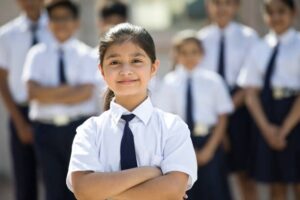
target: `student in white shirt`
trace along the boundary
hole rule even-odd
[[[231,199],[229,189],[227,178],[227,174],[223,148],[221,143],[227,124],[227,115],[233,111],[233,106],[229,94],[221,77],[216,73],[202,68],[201,61],[204,54],[202,43],[198,40],[195,32],[190,30],[185,30],[177,34],[174,40],[174,47],[177,63],[175,70],[169,73],[165,76],[160,96],[159,106],[163,109],[178,115],[183,118],[188,125],[191,132],[191,136],[196,153],[198,164],[198,179],[189,193],[188,192],[189,199],[195,200],[200,199],[214,200],[223,199]]]
[[[97,72],[97,67],[94,63],[90,53],[92,49],[74,37],[79,25],[79,9],[76,4],[69,1],[57,1],[46,6],[49,17],[49,27],[52,33],[51,40],[47,43],[43,43],[36,46],[30,50],[26,59],[25,67],[23,77],[28,87],[30,102],[30,119],[34,121],[34,132],[35,148],[45,184],[47,200],[71,199],[75,199],[73,195],[67,188],[65,183],[71,151],[72,142],[76,133],[76,128],[88,118],[97,112],[97,97],[94,92],[96,80],[95,79],[95,72]]]
[[[34,0],[30,1],[24,0],[17,0],[16,2],[22,10],[22,14],[20,16],[6,24],[0,28],[0,94],[1,92],[3,102],[9,114],[10,144],[12,159],[12,169],[14,181],[15,199],[20,200],[36,200],[38,195],[37,192],[37,178],[36,161],[32,143],[33,143],[32,125],[30,120],[28,118],[28,97],[25,85],[21,80],[21,79],[25,58],[30,47],[40,42],[43,42],[47,40],[47,18],[46,13],[43,12],[43,0]]]
[[[140,27],[129,24],[120,24],[109,30],[100,42],[100,70],[109,88],[106,98],[107,111],[97,117],[91,118],[77,129],[77,134],[73,143],[72,152],[67,179],[67,184],[74,193],[78,199],[141,199],[145,200],[160,199],[182,199],[187,189],[191,188],[197,177],[196,159],[187,125],[178,117],[154,108],[148,95],[147,88],[150,80],[156,73],[160,62],[156,59],[154,41],[146,30]]]
[[[295,185],[295,191],[296,199],[300,199],[299,168],[299,157],[297,160],[297,149],[299,145],[299,137],[300,131],[299,120],[292,109],[297,108],[296,99],[300,90],[300,34],[292,27],[296,14],[296,9],[294,0],[266,0],[264,3],[264,16],[266,24],[270,27],[270,32],[254,47],[249,56],[239,79],[240,85],[247,88],[247,96],[246,101],[255,122],[252,133],[254,137],[253,145],[254,145],[251,170],[251,175],[259,182],[263,182],[270,185],[270,193],[271,199],[287,199],[287,184],[292,183]]]
[[[246,108],[244,101],[245,91],[237,86],[237,78],[248,54],[251,48],[258,38],[256,32],[252,29],[239,23],[234,21],[240,2],[239,0],[206,0],[207,12],[212,23],[199,31],[198,36],[203,42],[206,54],[203,61],[203,68],[205,68],[217,72],[222,76],[226,83],[227,87],[230,92],[235,108],[235,112],[230,115],[225,143],[228,149],[228,158],[230,169],[234,174],[234,176],[238,182],[239,187],[242,198],[249,199],[256,199],[256,191],[254,182],[249,177],[247,173],[249,168],[249,157],[251,152],[249,140],[250,136],[249,125],[250,115]]]

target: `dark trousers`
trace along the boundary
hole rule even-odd
[[[13,172],[14,176],[15,196],[15,200],[36,200],[38,195],[37,196],[38,191],[37,186],[37,167],[36,162],[33,145],[24,145],[20,140],[18,136],[16,128],[14,124],[10,118],[9,122],[10,134],[10,144],[12,160]],[[28,114],[28,107],[19,107],[19,109],[23,115],[23,116],[29,123]]]
[[[75,200],[74,195],[68,189],[66,185],[66,179],[71,152],[72,143],[76,132],[76,128],[83,123],[85,119],[82,119],[72,122],[68,125],[64,126],[58,126],[36,122],[34,122],[35,144],[35,148],[38,160],[41,167],[42,172],[45,185],[46,193],[46,200]]]

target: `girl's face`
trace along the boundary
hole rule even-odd
[[[152,63],[149,57],[144,50],[134,43],[129,41],[119,44],[115,44],[109,47],[106,52],[103,59],[102,64],[104,66],[99,66],[102,74],[105,80],[109,87],[114,93],[116,97],[134,96],[141,95],[147,95],[148,84],[150,80],[156,73],[158,69],[159,64],[158,60]]]
[[[281,34],[288,30],[292,25],[294,20],[295,14],[296,13],[292,10],[285,4],[280,0],[271,0],[266,7],[266,12],[264,16],[265,21],[268,26],[274,31],[278,34]]]
[[[186,41],[185,43],[180,46],[178,51],[177,58],[178,63],[183,65],[186,69],[191,70],[195,68],[199,63],[201,60],[203,56],[203,52],[200,48],[198,44],[194,41]]]
[[[212,21],[216,23],[221,27],[223,28],[229,24],[230,22],[235,16],[239,6],[237,0],[208,0],[207,6],[207,10]]]

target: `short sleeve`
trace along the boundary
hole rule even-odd
[[[99,83],[99,78],[98,80],[96,75],[97,75],[101,76],[100,72],[98,68],[98,60],[97,58],[92,56],[88,54],[86,54],[83,58],[83,62],[82,66],[84,67],[84,70],[82,70],[80,78],[80,82],[86,84],[95,84]]]
[[[241,87],[262,87],[263,83],[263,79],[262,76],[263,76],[256,61],[257,57],[256,50],[257,52],[256,48],[252,48],[252,49],[249,56],[248,57],[245,61],[243,66],[241,70],[237,80],[237,84]]]
[[[76,135],[73,141],[72,150],[70,160],[68,173],[66,182],[69,189],[73,191],[71,176],[72,172],[81,171],[89,171],[98,172],[103,171],[103,167],[100,162],[98,158],[98,147],[96,141],[97,141],[96,136],[97,135],[96,118],[92,117],[86,121],[80,126],[76,129]]]
[[[7,38],[4,36],[7,36],[0,31],[0,68],[7,70],[8,70],[9,66],[9,52],[8,54],[9,49],[7,44],[8,44]]]
[[[215,97],[216,105],[216,110],[219,115],[221,114],[225,114],[232,113],[234,109],[233,103],[230,96],[228,89],[226,88],[225,81],[224,81],[220,78],[218,78],[216,84],[216,92],[215,90],[216,98]]]
[[[38,81],[42,78],[40,74],[41,68],[40,64],[38,62],[39,58],[39,54],[38,53],[37,48],[39,45],[32,47],[29,51],[26,56],[23,72],[22,76],[22,80],[25,82],[32,81],[40,82]]]
[[[191,188],[197,179],[197,163],[195,153],[190,136],[190,132],[186,124],[177,116],[175,122],[170,125],[169,131],[169,135],[167,139],[164,147],[163,156],[163,160],[161,163],[161,169],[164,175],[165,174],[173,171],[177,171],[185,173],[189,176],[188,186],[187,190]]]
[[[171,99],[176,98],[178,97],[175,95],[174,94],[172,85],[170,84],[168,78],[168,74],[163,80],[161,84],[160,88],[157,95],[156,96],[155,102],[155,106],[167,112],[176,113],[175,107],[174,105],[174,101],[170,101]]]

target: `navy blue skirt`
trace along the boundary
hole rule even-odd
[[[296,142],[297,134],[299,134],[300,129],[299,125],[291,131],[287,139],[287,146],[284,150],[280,151],[276,151],[270,148],[266,141],[263,137],[258,127],[253,122],[252,127],[252,134],[251,144],[253,147],[253,151],[251,151],[251,155],[250,160],[251,160],[250,173],[253,178],[260,182],[271,183],[279,182],[284,183],[293,183],[297,182],[297,175],[299,170],[299,166],[297,169],[297,162],[299,162],[297,158],[297,144]],[[290,110],[295,100],[295,96],[290,98],[279,100],[275,100],[271,101],[271,113],[267,113],[267,116],[270,122],[279,126],[281,126],[283,122]]]
[[[229,167],[231,172],[243,171],[247,171],[249,168],[250,157],[251,147],[250,143],[251,129],[251,123],[248,123],[251,119],[250,115],[246,107],[244,106],[239,108],[229,117],[228,131],[227,131],[230,143],[230,150],[227,155]]]
[[[196,200],[230,200],[231,198],[228,180],[227,177],[228,168],[226,164],[223,148],[219,147],[216,152],[214,156],[210,162],[204,166],[198,167],[198,178],[193,187],[188,193],[189,198],[187,199]],[[193,137],[194,143],[196,149],[201,149],[209,139],[209,134],[208,136],[202,137]]]

